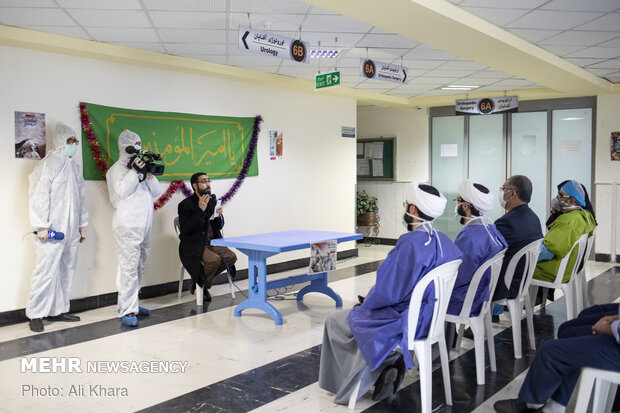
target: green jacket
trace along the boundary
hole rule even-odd
[[[561,259],[567,255],[576,241],[585,233],[591,235],[595,227],[595,222],[591,213],[586,210],[575,210],[561,214],[551,225],[547,234],[545,235],[543,243],[555,256],[553,259],[546,261],[539,261],[535,269],[534,278],[539,280],[551,282],[555,280]],[[579,250],[575,249],[572,253],[565,270],[563,282],[568,282]]]

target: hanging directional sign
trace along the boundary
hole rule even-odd
[[[308,59],[309,47],[307,42],[296,39],[289,38],[281,35],[253,29],[243,26],[239,26],[238,33],[238,45],[239,49],[267,56],[271,56],[283,59],[292,60],[297,62],[308,63]]]
[[[339,70],[334,72],[327,73],[321,74],[315,74],[315,89],[320,89],[340,85],[340,74]]]
[[[360,75],[367,78],[381,80],[398,83],[408,83],[407,77],[408,67],[398,66],[387,63],[361,58],[360,61]]]
[[[514,112],[518,110],[518,96],[506,96],[502,97],[494,97],[474,99],[468,99],[456,100],[455,107],[455,113],[458,115],[473,114],[490,114],[504,112]]]

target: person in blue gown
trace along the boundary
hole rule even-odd
[[[459,268],[457,277],[447,312],[453,315],[459,315],[461,311],[470,283],[475,272],[481,265],[507,247],[507,243],[494,225],[485,222],[484,213],[490,210],[493,205],[494,197],[488,188],[468,178],[460,184],[458,190],[456,213],[464,227],[455,239],[455,243],[463,253],[463,260]],[[489,268],[485,273],[478,287],[469,316],[478,316],[483,302],[489,300],[489,284],[491,272]]]
[[[350,310],[343,310],[332,313],[326,320],[320,361],[319,386],[335,394],[335,404],[347,404],[356,385],[360,383],[358,395],[363,396],[374,384],[373,400],[380,400],[393,394],[397,389],[407,369],[414,365],[409,351],[395,351],[396,347],[407,349],[408,314],[410,298],[414,287],[429,271],[447,262],[461,259],[462,253],[445,234],[434,230],[432,221],[443,213],[447,199],[433,187],[415,182],[406,188],[404,222],[409,232],[402,235],[377,272],[376,283],[361,304]],[[425,293],[416,332],[416,338],[424,338],[428,333],[435,297],[433,287],[429,286]]]

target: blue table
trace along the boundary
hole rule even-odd
[[[274,319],[276,325],[282,325],[282,317],[279,311],[267,301],[267,290],[274,289],[310,281],[310,285],[304,287],[297,294],[297,300],[302,300],[304,295],[310,292],[317,292],[325,294],[333,298],[336,302],[336,307],[342,307],[342,298],[327,285],[327,273],[305,274],[268,282],[266,280],[267,270],[266,259],[279,253],[308,248],[312,243],[336,239],[337,243],[362,239],[362,234],[320,231],[298,230],[285,231],[245,236],[216,239],[211,241],[211,245],[236,248],[247,256],[249,260],[248,264],[249,298],[237,305],[234,312],[235,317],[241,316],[241,312],[248,308],[256,308],[264,311]]]

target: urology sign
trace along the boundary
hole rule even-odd
[[[495,97],[476,99],[472,99],[456,100],[455,109],[456,115],[477,114],[487,114],[507,112],[514,112],[518,110],[518,96],[506,96],[504,97]]]
[[[162,155],[165,173],[157,178],[161,181],[188,180],[195,171],[204,171],[213,179],[237,178],[243,166],[253,132],[255,117],[240,118],[135,110],[97,105],[86,103],[95,135],[100,146],[103,157],[110,167],[119,157],[118,140],[119,134],[126,128],[140,135],[143,148]],[[88,180],[103,180],[102,176],[92,156],[87,138],[82,130],[82,146],[84,178]],[[247,176],[258,176],[258,163],[255,154]]]
[[[238,45],[239,49],[267,56],[290,60],[303,63],[308,63],[308,58],[309,48],[308,43],[303,41],[268,32],[256,30],[243,26],[239,26],[238,31]]]

